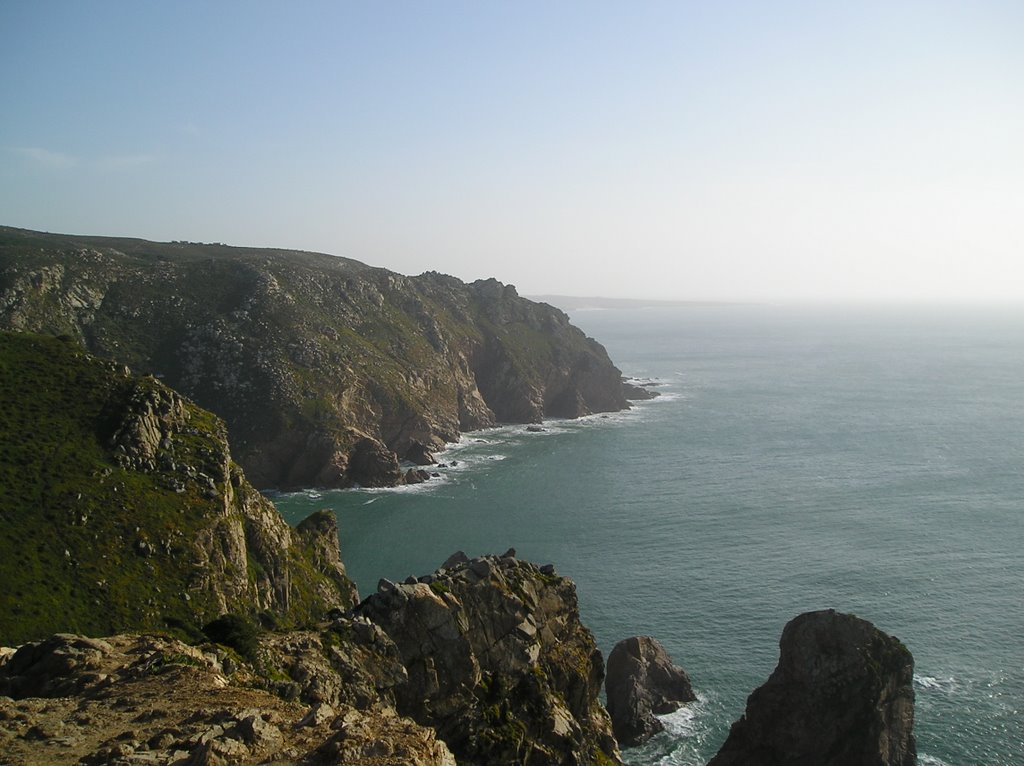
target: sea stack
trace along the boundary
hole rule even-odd
[[[709,766],[777,766],[800,764],[823,766],[915,766],[916,750],[913,733],[914,699],[912,684],[913,656],[899,640],[878,630],[870,623],[854,616],[829,610],[803,614],[786,624],[780,643],[780,661],[768,681],[749,696],[744,716],[734,723],[726,741]]]
[[[612,720],[613,732],[621,747],[638,746],[664,729],[656,714],[670,714],[695,698],[689,677],[683,669],[675,665],[662,645],[653,637],[639,636],[625,639],[616,644],[608,658],[606,685],[608,711]]]

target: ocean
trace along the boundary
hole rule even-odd
[[[442,478],[414,488],[310,492],[276,496],[275,502],[292,524],[319,508],[331,508],[339,518],[343,560],[365,596],[382,576],[396,580],[433,571],[456,549],[474,555],[516,548],[519,557],[554,565],[577,583],[582,616],[606,655],[618,640],[635,634],[655,635],[692,678],[700,700],[666,719],[667,732],[623,755],[629,764],[703,764],[716,752],[750,692],[766,679],[778,660],[778,639],[786,622],[804,611],[829,608],[855,613],[902,640],[915,655],[916,731],[920,763],[955,766],[1024,764],[1024,310],[1004,308],[846,308],[724,305],[572,312],[573,322],[604,344],[624,374],[655,381],[661,396],[623,413],[547,423],[539,434],[516,425],[467,434],[443,455]]]

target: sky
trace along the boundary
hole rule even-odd
[[[3,0],[0,14],[0,224],[47,231],[302,249],[342,255],[410,275],[433,269],[468,280],[494,276],[523,293],[698,300],[1024,302],[1024,1],[912,1],[490,2],[205,2]]]

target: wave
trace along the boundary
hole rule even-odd
[[[915,674],[913,680],[915,685],[923,691],[930,692],[941,692],[949,694],[954,693],[959,687],[958,680],[952,677],[941,678],[925,675],[919,675]]]
[[[632,766],[699,766],[709,760],[705,756],[710,746],[711,726],[718,711],[719,703],[709,695],[697,690],[697,700],[672,713],[658,717],[664,726],[664,731],[640,746],[624,752],[626,763]]]
[[[918,753],[918,763],[927,766],[952,766],[948,763],[940,758],[922,753]]]

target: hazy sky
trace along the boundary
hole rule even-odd
[[[0,15],[0,223],[34,229],[320,250],[413,274],[432,268],[467,279],[493,275],[530,293],[707,299],[905,299],[1024,300],[1024,5],[1022,1],[595,2],[62,2],[2,0]]]

